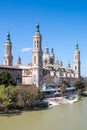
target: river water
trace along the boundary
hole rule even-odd
[[[2,116],[0,116],[0,130],[87,130],[87,98],[85,98],[81,101],[73,104],[60,105],[44,110],[38,111],[24,112],[19,115]]]

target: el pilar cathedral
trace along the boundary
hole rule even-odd
[[[45,77],[49,75],[50,79],[53,77],[60,78],[69,78],[73,80],[74,79],[79,79],[80,77],[80,52],[79,48],[78,43],[77,43],[75,48],[73,58],[74,56],[73,67],[72,69],[69,60],[66,69],[63,65],[63,62],[58,60],[57,57],[55,60],[55,56],[53,48],[52,48],[50,53],[49,54],[49,49],[47,46],[43,52],[42,47],[42,36],[40,32],[40,27],[38,23],[37,22],[35,32],[33,36],[33,44],[32,55],[32,59],[31,63],[30,63],[26,66],[22,65],[21,61],[21,57],[19,56],[17,61],[17,65],[15,67],[13,64],[12,46],[12,43],[10,39],[10,33],[7,34],[6,43],[5,41],[4,48],[4,65],[0,65],[0,72],[5,71],[9,72],[15,79],[17,82],[17,84],[28,85],[34,85],[38,87],[42,86],[45,82]]]

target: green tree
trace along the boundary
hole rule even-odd
[[[39,91],[37,87],[31,86],[18,86],[17,89],[18,93],[17,98],[17,106],[24,109],[27,108],[33,108],[36,102],[40,101],[42,97],[41,94],[40,92],[39,94]]]
[[[68,87],[70,85],[69,81],[65,80],[63,80],[62,83],[65,87]]]
[[[8,87],[10,85],[16,85],[16,81],[14,79],[11,75],[10,73],[6,72],[5,73],[4,71],[0,73],[0,85],[5,85],[5,87]]]
[[[81,93],[82,92],[85,90],[85,86],[84,82],[80,81],[76,81],[74,84],[74,85],[78,91],[79,89]]]
[[[61,82],[61,93],[63,97],[65,94],[65,90],[68,86],[69,85],[68,81],[64,80]]]
[[[12,110],[17,109],[33,109],[34,107],[37,103],[38,102],[42,99],[42,97],[41,93],[40,93],[38,88],[33,86],[17,86],[15,87],[10,85],[7,87],[4,86],[6,85],[1,85],[0,88],[0,111],[3,107],[3,111],[2,109],[3,113],[5,109],[6,111],[10,109]]]
[[[6,90],[6,87],[3,85],[1,85],[0,88],[0,110],[4,112],[4,113],[8,111],[8,106],[10,105],[11,101],[11,100],[8,96],[8,94]]]

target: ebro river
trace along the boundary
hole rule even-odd
[[[78,102],[73,104],[69,104],[59,105],[45,110],[35,111],[22,112],[22,113],[18,115],[12,114],[14,115],[8,115],[4,116],[0,115],[0,130],[87,130],[87,98],[84,98],[84,99]]]

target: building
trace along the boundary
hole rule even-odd
[[[50,48],[46,47],[43,53],[42,50],[42,36],[40,32],[39,24],[36,24],[36,29],[33,38],[33,43],[32,58],[32,62],[27,65],[28,66],[24,66],[21,64],[21,60],[20,56],[18,57],[17,66],[13,66],[13,61],[12,48],[12,44],[10,39],[10,35],[8,32],[4,48],[4,65],[2,66],[0,66],[0,72],[5,71],[7,71],[12,74],[12,76],[16,79],[18,84],[28,85],[32,85],[33,84],[37,86],[38,87],[43,85],[44,80],[43,80],[46,75],[49,75],[50,77],[55,76],[58,78],[62,77],[63,78],[69,78],[76,79],[80,78],[80,51],[78,46],[78,42],[76,45],[75,51],[74,52],[74,56],[73,69],[71,68],[70,63],[69,61],[66,69],[63,65],[63,62],[58,60],[57,58],[55,61],[55,55],[52,47],[51,52],[52,53],[49,53],[49,49]]]
[[[44,52],[43,55],[43,63],[44,75],[48,73],[50,73],[51,76],[63,77],[66,78],[70,77],[71,78],[80,78],[80,52],[78,47],[78,43],[77,42],[76,47],[74,52],[74,56],[73,69],[71,68],[70,61],[68,61],[67,68],[66,68],[63,66],[63,62],[58,60],[57,58],[55,61],[55,55],[52,48],[51,53],[49,53],[49,49],[50,48],[46,47]]]

